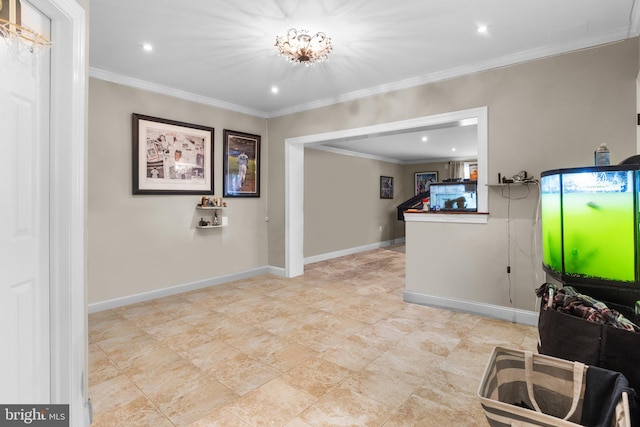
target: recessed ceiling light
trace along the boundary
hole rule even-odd
[[[425,136],[422,137],[422,142],[427,142],[428,140],[429,139]]]
[[[452,151],[455,152],[456,150],[456,148],[452,148]]]
[[[279,92],[279,91],[278,87],[274,86],[271,87],[271,92],[275,94]]]
[[[488,32],[488,26],[486,25],[478,25],[477,30],[477,32],[483,34]]]
[[[143,49],[148,52],[152,51],[153,50],[153,46],[151,44],[147,43],[146,43],[144,44],[143,45]]]

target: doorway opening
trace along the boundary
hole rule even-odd
[[[338,131],[285,139],[285,277],[294,277],[304,274],[304,147],[309,145],[324,142],[404,131],[409,131],[424,127],[468,120],[477,120],[478,164],[478,211],[488,212],[488,194],[486,185],[488,177],[488,107],[480,107],[471,109],[428,116],[412,119]]]

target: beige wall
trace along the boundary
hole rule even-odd
[[[434,162],[408,165],[381,161],[305,148],[304,203],[304,257],[311,257],[404,238],[405,234],[405,223],[397,220],[397,205],[414,196],[414,176],[416,172],[437,171],[439,179],[449,178],[448,162]],[[379,199],[379,176],[394,176],[394,199]]]
[[[396,206],[414,194],[411,187],[404,178],[404,165],[339,154],[305,148],[304,205],[305,218],[304,225],[304,256],[307,257],[384,242],[404,237],[404,223],[396,219]],[[394,199],[380,199],[380,176],[389,176],[394,178]]]
[[[267,151],[266,120],[95,79],[89,79],[88,220],[88,264],[89,304],[246,271],[267,265],[267,229],[265,220],[267,192],[266,175],[263,169],[260,198],[229,198],[226,214],[229,218],[229,226],[224,229],[195,229],[199,216],[195,209],[199,196],[166,196],[132,195],[132,146],[131,113],[136,113],[214,127],[214,182],[216,195],[222,195],[222,133],[224,128],[263,135],[263,159]]]
[[[269,119],[269,217],[269,265],[284,267],[284,140],[288,138],[370,125],[472,108],[487,105],[489,112],[489,182],[497,181],[497,173],[510,176],[523,169],[537,176],[542,170],[592,164],[593,149],[601,142],[607,142],[615,163],[635,153],[635,80],[638,68],[638,38],[630,40],[458,78],[281,117]]]
[[[269,266],[284,267],[284,139],[485,106],[489,108],[489,182],[497,181],[498,172],[510,176],[523,169],[539,178],[541,170],[592,164],[593,149],[601,142],[607,142],[614,163],[636,153],[636,82],[639,60],[638,38],[632,40],[357,100],[320,109],[266,120],[93,79],[89,83],[89,136],[88,257],[89,303],[93,303]],[[222,193],[222,130],[226,128],[263,135],[261,199],[229,199],[229,228],[209,230],[195,230],[197,196],[131,196],[131,116],[133,112],[215,127],[215,193]],[[466,283],[467,276],[449,280],[457,286],[424,284],[410,290],[462,299],[470,285],[480,301],[509,306],[509,285],[500,258],[507,260],[507,223],[513,228],[511,286],[521,307],[532,309],[532,288],[538,284],[539,249],[530,238],[540,232],[538,225],[532,226],[536,204],[535,194],[511,202],[498,188],[489,190],[490,223],[466,233],[466,226],[447,225],[430,234],[420,245],[435,239],[442,249],[431,262],[443,271],[462,271],[461,266],[449,260],[454,253],[472,261],[477,271],[467,271],[468,277],[480,278],[483,283]],[[352,248],[374,241],[385,218],[372,216],[359,240],[341,240],[332,243],[317,231],[326,217],[336,214],[307,204],[304,209],[320,215],[305,217],[305,256]],[[406,176],[406,181],[395,179],[396,187],[407,186],[407,197],[412,194],[414,164],[396,172],[395,166],[363,164],[366,172],[371,174],[375,196],[364,203],[377,207],[377,179],[388,169],[391,176]],[[341,197],[314,175],[306,175],[304,192],[314,194],[314,201]],[[324,153],[306,160],[308,170],[321,169]],[[479,247],[491,247],[491,259],[476,257]],[[424,273],[407,271],[407,277],[424,277]],[[469,235],[477,240],[466,245]]]
[[[541,170],[589,165],[593,163],[593,150],[602,142],[606,142],[612,153],[612,162],[618,162],[636,152],[636,98],[635,83],[638,72],[638,38],[627,41],[462,77],[269,120],[269,265],[284,267],[284,142],[287,138],[352,128],[484,106],[489,108],[488,142],[489,183],[497,181],[497,173],[510,176],[523,169],[539,178]],[[444,249],[431,262],[443,271],[460,271],[464,265],[451,261],[451,255],[456,254],[462,259],[474,260],[479,245],[490,247],[496,252],[489,265],[475,263],[474,280],[468,283],[465,277],[453,278],[462,288],[456,289],[443,283],[417,285],[413,291],[461,298],[465,287],[478,287],[480,302],[509,306],[509,287],[504,270],[506,266],[494,261],[500,257],[507,259],[506,223],[513,225],[518,241],[511,246],[518,256],[512,267],[512,284],[522,296],[520,307],[533,310],[533,289],[541,278],[537,276],[539,261],[531,258],[541,250],[532,246],[531,238],[539,231],[539,225],[531,226],[536,206],[535,194],[511,204],[501,191],[492,189],[489,193],[490,224],[473,230],[477,242],[465,249],[465,227],[448,225],[433,236]]]

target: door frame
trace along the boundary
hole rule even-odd
[[[486,185],[488,178],[488,106],[469,109],[362,127],[285,139],[285,272],[285,277],[296,277],[304,274],[304,147],[310,145],[328,141],[367,136],[420,128],[435,125],[471,119],[477,121],[478,165],[478,212],[488,212],[488,193]]]
[[[86,45],[86,11],[76,0],[28,0],[51,20],[51,38],[53,45],[51,52],[50,143],[50,334],[51,368],[51,404],[70,404],[69,415],[71,426],[87,426],[89,422],[87,367],[87,348],[88,334],[85,289],[85,217],[86,207],[85,186],[87,66]]]

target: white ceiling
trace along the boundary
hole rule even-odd
[[[181,97],[203,103],[267,118],[510,64],[637,36],[640,31],[640,12],[635,0],[406,0],[394,2],[386,0],[173,0],[90,0],[90,73],[94,77]],[[291,63],[278,56],[274,46],[276,35],[284,35],[289,28],[307,29],[312,33],[323,31],[334,40],[334,50],[328,61],[311,67]],[[488,32],[482,35],[476,31],[480,24],[488,26]],[[143,43],[151,43],[154,48],[150,53],[142,50]],[[275,85],[279,93],[271,93]]]
[[[345,154],[403,164],[431,162],[440,162],[452,160],[476,160],[478,155],[477,136],[477,123],[465,124],[458,122],[451,122],[440,125],[382,134],[375,134],[369,135],[365,138],[346,139],[327,141],[315,146],[309,147],[341,154]]]

